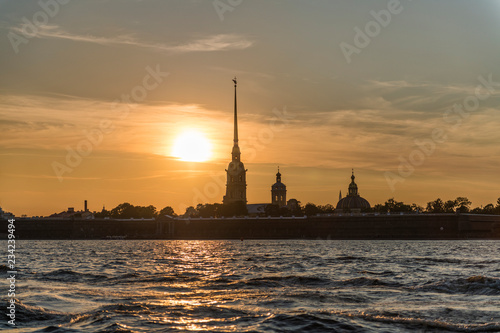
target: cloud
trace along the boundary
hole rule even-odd
[[[136,105],[124,118],[112,101],[91,100],[74,97],[27,95],[5,95],[0,102],[0,129],[5,137],[1,144],[0,148],[13,148],[17,149],[34,147],[46,149],[64,150],[68,145],[74,148],[99,128],[101,121],[109,121],[113,130],[103,135],[102,140],[93,150],[98,151],[146,151],[168,156],[173,138],[186,128],[194,128],[202,131],[212,139],[214,143],[222,141],[224,133],[232,127],[232,118],[222,111],[207,109],[203,105],[191,104],[165,103],[149,105]]]
[[[443,112],[457,103],[462,103],[467,96],[474,96],[476,88],[481,85],[479,81],[469,84],[457,85],[434,82],[412,82],[399,80],[401,81],[370,81],[365,87],[371,94],[381,96],[393,109],[406,111],[410,110],[419,112],[423,115],[435,112],[439,117]],[[496,91],[485,101],[481,101],[481,108],[488,106],[498,105],[498,99],[500,92]]]
[[[189,52],[212,51],[237,50],[249,48],[253,45],[252,41],[247,40],[241,36],[233,34],[220,34],[218,35],[212,36],[202,39],[197,40],[178,46],[170,47],[173,51],[182,52]]]
[[[74,34],[66,31],[56,25],[45,25],[40,27],[36,37],[41,38],[46,38],[68,40],[79,42],[91,43],[108,46],[119,45],[147,48],[159,51],[174,53],[203,52],[223,51],[234,50],[240,50],[248,48],[252,46],[254,42],[238,34],[219,34],[202,38],[177,45],[170,45],[166,44],[141,41],[131,34],[124,34],[112,37],[94,36],[89,34],[85,35]],[[21,26],[10,29],[15,33],[22,34]]]
[[[58,178],[59,177],[53,175],[35,174],[37,175],[31,174],[24,174],[8,173],[4,173],[3,175],[4,177],[15,178],[37,179],[44,179],[57,180]],[[66,176],[65,179],[84,180],[102,180],[102,177],[72,177]]]

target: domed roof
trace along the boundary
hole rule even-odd
[[[342,211],[346,210],[363,209],[368,209],[371,207],[368,201],[365,199],[359,196],[348,196],[346,197],[341,199],[337,204],[336,209],[342,210]]]
[[[356,179],[352,171],[351,182],[348,188],[348,195],[344,198],[340,199],[337,204],[336,209],[343,211],[370,209],[371,207],[368,201],[360,196],[358,192],[358,187],[354,180]]]
[[[275,190],[282,190],[286,189],[286,185],[280,182],[276,182],[276,183],[272,185],[272,189]]]

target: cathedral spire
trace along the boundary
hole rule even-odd
[[[238,202],[242,202],[246,204],[246,170],[240,159],[241,155],[240,149],[238,145],[238,135],[237,112],[237,82],[236,77],[232,80],[234,84],[234,133],[232,153],[232,159],[226,171],[227,173],[226,194],[223,199],[223,203],[226,204]]]
[[[237,117],[237,83],[236,76],[233,80],[234,84],[234,89],[235,87],[234,94],[234,145],[237,146],[238,144],[238,136]]]
[[[236,76],[233,80],[234,84],[234,134],[234,140],[233,138],[234,143],[232,151],[232,160],[235,161],[233,160],[239,161],[240,159],[240,150],[238,144],[238,135],[237,114],[237,93],[236,95],[237,89],[237,83]]]

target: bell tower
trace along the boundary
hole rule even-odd
[[[276,175],[276,183],[272,186],[271,190],[272,194],[272,203],[273,205],[277,205],[280,207],[286,206],[287,202],[286,201],[286,185],[281,182],[281,173],[279,172],[279,168],[278,166],[278,171]]]

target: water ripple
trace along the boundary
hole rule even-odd
[[[18,289],[16,315],[18,326],[26,332],[184,332],[188,331],[233,332],[397,332],[406,331],[493,332],[500,331],[498,308],[500,301],[500,264],[497,241],[267,241],[146,241],[104,240],[100,241],[19,241]],[[9,328],[6,323],[0,323],[0,329]]]

